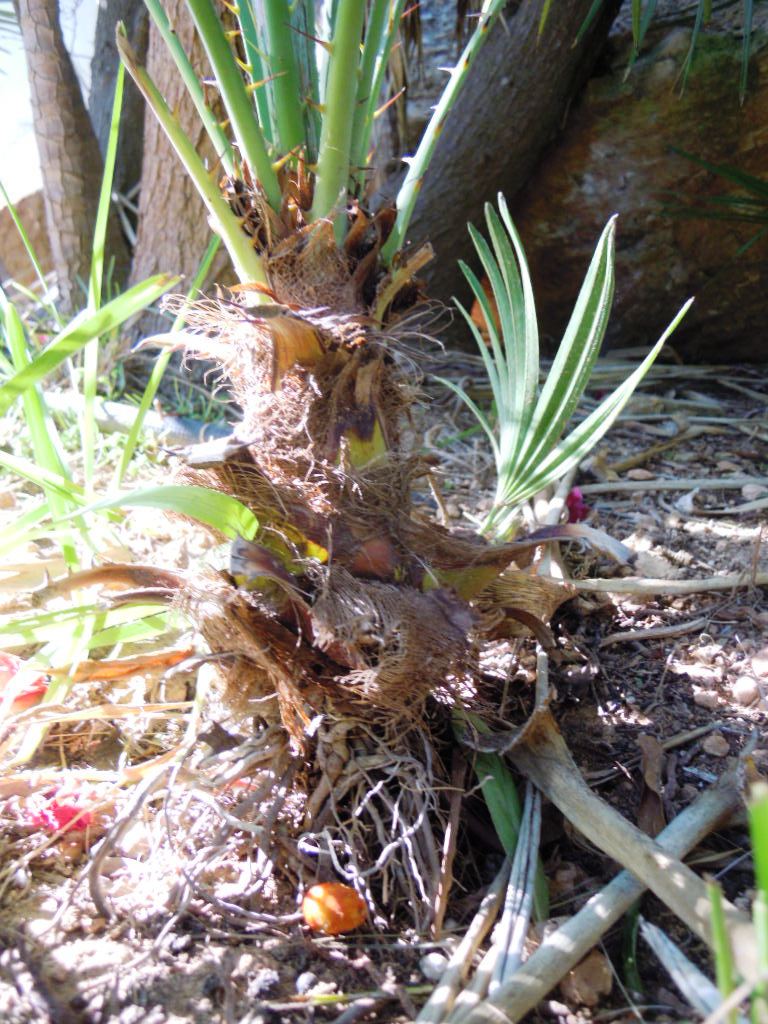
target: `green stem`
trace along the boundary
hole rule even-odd
[[[250,0],[241,0],[237,12],[243,43],[248,64],[247,72],[252,84],[262,82],[267,77],[263,67],[258,29],[254,18]],[[268,144],[274,142],[274,134],[268,89],[263,85],[254,90],[254,94],[261,131]]]
[[[378,67],[385,66],[395,33],[386,33],[387,16],[390,12],[391,0],[374,0],[370,12],[366,28],[362,62],[357,94],[357,105],[354,116],[350,164],[354,175],[362,183],[364,176],[364,166],[367,154],[367,146],[378,92],[374,93],[374,84],[378,77],[376,73]],[[405,0],[396,0],[395,7],[402,8]],[[390,27],[398,25],[393,11]]]
[[[177,68],[186,90],[193,102],[217,155],[221,159],[223,167],[229,175],[234,175],[234,156],[231,144],[212,111],[206,103],[204,93],[197,75],[174,30],[169,21],[166,13],[159,0],[143,0]]]
[[[264,0],[264,12],[269,40],[269,56],[270,72],[273,77],[272,86],[279,143],[281,154],[286,154],[304,144],[304,131],[299,74],[293,43],[293,31],[291,25],[288,0]]]
[[[484,0],[477,27],[468,41],[459,60],[451,72],[451,77],[435,109],[417,150],[410,163],[407,175],[398,193],[396,202],[397,215],[394,227],[381,253],[384,263],[388,265],[405,241],[406,235],[427,168],[431,160],[446,119],[458,96],[473,62],[483,45],[493,22],[503,7],[506,0]]]
[[[271,162],[261,130],[254,115],[254,110],[232,50],[224,33],[222,25],[210,0],[188,0],[188,5],[209,58],[213,72],[239,148],[241,158],[245,160],[262,187],[271,207],[278,212],[281,205],[281,194],[277,176]]]
[[[182,129],[146,70],[138,64],[136,57],[127,41],[124,28],[118,27],[117,44],[123,62],[160,123],[207,207],[211,216],[214,229],[222,238],[229,253],[241,282],[257,281],[265,284],[266,276],[262,261],[241,229],[240,224],[209,174],[191,142]]]
[[[310,215],[312,221],[329,216],[336,206],[345,199],[349,180],[350,168],[349,160],[357,92],[357,80],[361,36],[366,5],[360,0],[347,1],[338,11],[328,70],[323,119],[316,175],[314,200]],[[343,236],[344,210],[335,217],[336,234],[339,239]]]

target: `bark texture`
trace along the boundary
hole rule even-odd
[[[101,156],[70,57],[65,47],[59,23],[57,0],[19,0],[18,13],[26,54],[31,91],[34,127],[39,151],[44,190],[46,220],[62,306],[66,313],[82,307],[91,259],[93,230],[103,167]],[[115,219],[111,218],[106,250],[115,258],[115,279],[122,280],[127,267],[127,251]]]
[[[146,107],[144,117],[144,152],[139,210],[139,224],[131,280],[137,282],[156,272],[182,273],[188,278],[194,276],[210,236],[205,207],[151,110]],[[148,70],[171,109],[175,111],[183,128],[212,168],[216,166],[216,156],[211,151],[194,106],[155,26],[151,24],[147,60]],[[168,16],[182,45],[201,75],[211,77],[204,52],[184,0],[172,0],[166,6]],[[158,329],[158,318],[146,315],[139,322],[140,333],[152,332]],[[219,263],[210,277],[222,280],[223,265]]]
[[[552,8],[543,33],[539,39],[540,4],[522,3],[516,14],[495,26],[449,118],[424,183],[410,231],[413,241],[431,241],[438,256],[426,274],[431,296],[446,301],[453,295],[467,292],[455,259],[467,253],[466,221],[481,223],[484,202],[494,201],[500,189],[509,199],[526,183],[544,149],[561,128],[575,93],[586,82],[604,45],[619,3],[609,0],[578,47],[572,44],[592,4],[592,0],[561,0]]]

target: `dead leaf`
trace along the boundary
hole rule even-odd
[[[663,803],[663,785],[662,776],[665,760],[665,753],[660,743],[652,736],[643,733],[637,741],[641,752],[641,769],[643,777],[643,791],[637,814],[637,824],[646,834],[654,837],[660,833],[666,824]]]
[[[612,989],[613,976],[610,965],[604,954],[597,950],[592,950],[579,964],[570,971],[560,984],[560,991],[564,999],[571,1005],[577,1004],[592,1007],[599,1005],[604,996],[609,995]]]

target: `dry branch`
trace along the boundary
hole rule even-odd
[[[535,715],[518,744],[509,750],[509,756],[517,768],[532,781],[588,840],[627,869],[669,907],[691,929],[711,947],[709,900],[704,882],[689,868],[594,794],[586,784],[548,710],[542,710]],[[758,971],[756,931],[748,917],[731,904],[724,902],[724,913],[734,952],[734,959],[743,978],[755,978]]]
[[[585,591],[653,596],[654,595],[682,595],[768,585],[768,572],[730,574],[689,580],[675,580],[633,577],[611,579],[607,578],[599,578],[568,581],[576,590]]]
[[[536,1006],[552,989],[588,952],[608,929],[617,922],[644,890],[643,884],[627,871],[623,871],[602,890],[593,896],[582,909],[559,929],[544,940],[541,945],[492,998],[464,1013],[451,1016],[449,1024],[486,1024],[493,1020],[517,1021]],[[717,785],[704,793],[669,824],[658,837],[657,842],[669,856],[680,858],[692,849],[709,833],[730,816],[740,803],[736,779],[732,773],[723,777]]]

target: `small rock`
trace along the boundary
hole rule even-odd
[[[638,468],[633,468],[627,471],[626,478],[630,480],[642,481],[655,479],[656,474],[644,468],[636,467]]]
[[[693,700],[696,705],[707,709],[714,710],[718,708],[720,701],[718,693],[713,690],[694,690]]]
[[[318,982],[318,976],[312,972],[307,971],[298,975],[295,982],[295,988],[298,995],[306,995]]]
[[[761,484],[748,483],[741,488],[741,495],[748,501],[755,500],[764,497],[768,494],[768,488]]]
[[[429,981],[437,982],[445,971],[448,961],[444,954],[436,951],[432,951],[424,956],[419,960],[419,968],[424,977]]]
[[[10,491],[0,492],[0,509],[11,509],[16,508],[17,504],[16,498],[14,493]]]
[[[702,744],[702,749],[711,756],[721,758],[730,755],[730,747],[728,742],[722,734],[718,733],[713,733],[705,738]]]
[[[277,971],[271,968],[262,967],[256,971],[255,975],[250,980],[248,986],[248,992],[249,998],[260,998],[265,996],[278,987],[280,981],[280,977]]]
[[[768,647],[764,647],[750,658],[752,671],[760,678],[768,678]]]
[[[741,473],[742,468],[739,464],[727,459],[723,459],[718,461],[715,465],[716,470],[723,473]]]
[[[731,693],[735,702],[742,706],[747,707],[753,704],[760,697],[760,692],[758,684],[756,680],[750,676],[742,675],[736,679],[731,689]]]

